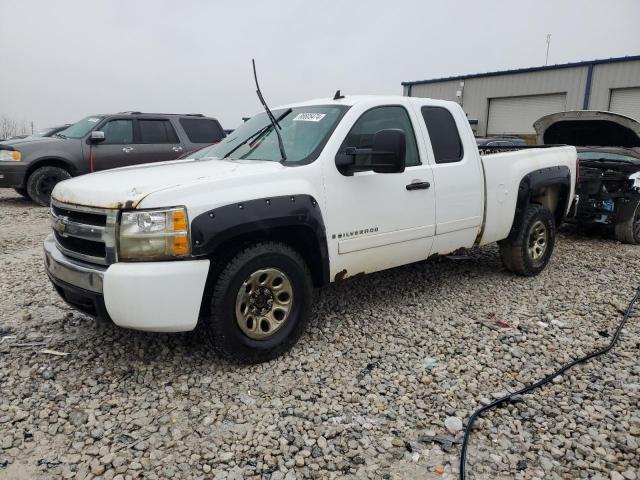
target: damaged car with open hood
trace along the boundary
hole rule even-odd
[[[567,220],[575,222],[580,228],[587,229],[600,227],[614,234],[616,239],[623,243],[632,244],[640,244],[640,122],[632,118],[611,112],[597,111],[567,111],[544,116],[534,123],[539,144],[569,144],[577,147],[579,163],[579,171],[576,189],[576,199]]]

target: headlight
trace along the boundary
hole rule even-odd
[[[154,260],[189,256],[190,252],[188,220],[185,208],[178,207],[169,209],[157,210],[147,210],[123,212],[121,218],[119,240],[119,258],[125,260]]]
[[[19,151],[13,150],[0,150],[0,161],[20,161],[21,159],[21,154]]]

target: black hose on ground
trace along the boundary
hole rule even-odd
[[[465,472],[467,449],[469,439],[474,422],[480,415],[486,411],[508,402],[516,397],[530,392],[535,389],[539,388],[550,382],[555,378],[576,365],[587,361],[593,358],[604,354],[610,351],[618,341],[620,333],[627,321],[632,311],[635,304],[640,297],[640,287],[638,287],[634,296],[625,310],[623,318],[616,329],[612,339],[606,347],[592,352],[565,365],[538,381],[519,390],[504,396],[476,410],[468,419],[462,443],[460,458],[460,471],[459,476],[460,480],[465,480]]]

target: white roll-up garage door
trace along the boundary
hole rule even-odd
[[[610,102],[610,106],[609,110],[613,112],[628,116],[637,120],[640,121],[640,87],[630,88],[615,89],[611,90]]]
[[[566,110],[566,93],[553,94],[497,98],[489,99],[489,107],[487,135],[522,134],[534,134],[533,122],[546,115]]]

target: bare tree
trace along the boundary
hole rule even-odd
[[[22,123],[6,115],[2,115],[0,118],[0,139],[7,139],[13,136],[26,134],[30,133],[27,123],[23,121]]]

